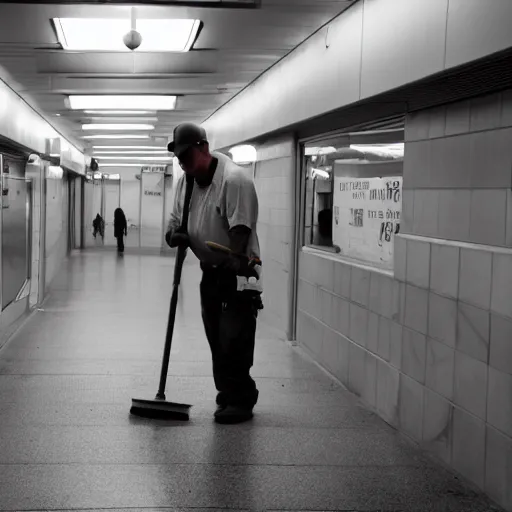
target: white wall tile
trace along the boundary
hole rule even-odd
[[[297,337],[300,344],[305,346],[311,353],[317,357],[320,355],[322,349],[323,331],[321,324],[308,315],[299,311],[297,318]]]
[[[331,329],[325,328],[323,332],[323,340],[319,360],[320,364],[322,365],[333,374],[336,375],[338,371],[337,367],[339,359],[338,355],[340,335]]]
[[[365,353],[364,349],[353,343],[349,343],[349,373],[348,386],[350,390],[358,396],[362,396],[365,384],[364,382],[365,378]]]
[[[399,236],[394,236],[394,276],[397,280],[401,281],[405,281],[406,275],[406,266],[407,258],[406,254],[407,248],[407,240]]]
[[[512,438],[512,375],[502,372],[489,366],[489,379],[488,398],[487,421],[493,426]]]
[[[506,247],[512,247],[512,190],[508,189],[507,192],[507,206],[506,229]]]
[[[425,242],[421,242],[414,240],[407,240],[407,267],[406,276],[407,282],[423,288],[428,288],[430,280],[430,244]]]
[[[464,134],[447,138],[433,140],[431,148],[432,153],[431,158],[431,188],[465,188],[470,186],[470,150],[471,134]]]
[[[376,405],[377,381],[377,358],[372,354],[368,352],[365,352],[364,357],[364,382],[363,391],[361,396],[364,401],[375,409]]]
[[[460,352],[456,351],[455,356],[454,389],[454,402],[481,419],[485,421],[486,415],[488,366],[480,361]]]
[[[491,289],[491,279],[492,253],[488,251],[462,248],[461,253],[459,283],[459,298],[465,302],[486,309],[490,309]]]
[[[422,439],[424,403],[424,386],[404,375],[400,373],[399,406],[399,424],[401,429],[415,440],[420,443]]]
[[[446,106],[442,105],[443,106],[436,107],[429,109],[430,118],[429,129],[429,138],[444,137],[445,133],[446,119]]]
[[[453,397],[454,375],[454,369],[455,353],[454,349],[432,339],[428,338],[427,343],[426,381],[426,385],[431,389],[446,398],[451,400]]]
[[[512,374],[512,320],[508,318],[493,314],[491,316],[490,354],[490,365],[499,370],[506,373]]]
[[[414,191],[403,188],[402,193],[402,210],[400,228],[401,233],[411,233],[413,225],[414,215]]]
[[[347,335],[349,334],[350,308],[350,303],[343,299],[333,295],[332,302],[332,307],[333,329],[342,334]]]
[[[365,307],[368,308],[369,304],[370,278],[370,272],[366,270],[355,267],[352,268],[351,283],[351,287],[350,285],[351,292],[350,296],[352,301]]]
[[[465,241],[469,239],[470,223],[470,205],[471,195],[470,190],[440,190],[439,193],[438,221],[439,225],[438,230],[438,236],[442,238]]]
[[[488,363],[489,350],[490,316],[488,311],[459,302],[458,305],[458,323],[456,349],[468,355],[485,363]]]
[[[485,423],[477,418],[460,409],[455,408],[453,416],[453,442],[452,463],[455,469],[468,479],[480,487],[484,486],[485,460]]]
[[[389,361],[392,366],[400,370],[401,368],[402,355],[403,337],[403,326],[395,322],[391,322],[391,326],[390,349],[390,356]]]
[[[442,191],[426,189],[424,190],[414,190],[414,208],[412,230],[412,234],[427,236],[437,236],[440,228],[439,223],[439,203]]]
[[[428,110],[422,110],[416,112],[408,113],[406,117],[405,130],[405,141],[425,140],[428,139],[428,135],[430,120],[430,116]]]
[[[316,293],[317,287],[310,283],[300,279],[298,289],[298,308],[312,315],[314,315],[316,311]]]
[[[450,346],[455,348],[456,337],[457,315],[457,304],[455,300],[430,293],[429,296],[429,317],[428,334],[429,336]]]
[[[494,428],[487,426],[486,447],[486,462],[485,491],[489,496],[508,510],[512,510],[512,438],[505,436]]]
[[[470,124],[470,130],[475,131],[495,129],[500,126],[501,116],[501,93],[496,93],[477,97],[471,100],[471,105],[470,109],[471,113]]]
[[[381,274],[376,272],[371,272],[370,279],[369,304],[370,311],[381,314],[380,293],[381,280],[385,277]]]
[[[390,360],[391,339],[391,329],[392,321],[384,317],[379,317],[378,337],[377,354],[385,360],[388,361]]]
[[[447,136],[470,132],[469,131],[470,123],[470,100],[460,101],[451,104],[446,107],[446,120],[445,133]]]
[[[423,439],[422,446],[439,457],[447,464],[451,464],[452,433],[453,415],[453,408],[452,404],[442,397],[426,388],[425,390],[425,397],[423,425]]]
[[[399,371],[384,362],[380,360],[377,363],[377,387],[376,406],[379,413],[383,419],[393,426],[398,426],[399,387],[400,377]]]
[[[352,343],[344,336],[340,336],[339,342],[338,353],[338,360],[336,377],[346,386],[348,386],[349,378],[349,347]]]
[[[428,319],[428,291],[410,285],[406,285],[405,300],[405,314],[404,325],[421,333],[425,334],[427,333]]]
[[[426,365],[426,336],[409,329],[404,329],[403,332],[402,357],[401,369],[406,375],[423,384],[425,383]]]
[[[401,283],[399,283],[392,278],[387,276],[381,276],[379,294],[379,314],[389,319],[393,318],[393,315],[397,313],[399,306],[398,297],[395,297],[395,290],[400,290]]]
[[[320,288],[317,291],[317,313],[315,316],[330,327],[333,328],[333,309],[332,305],[333,295],[330,293]]]
[[[338,295],[345,298],[350,298],[350,290],[351,272],[352,266],[344,263],[334,262],[334,292]]]
[[[411,189],[422,188],[428,188],[430,185],[430,178],[431,140],[422,140],[414,142],[406,142],[404,150],[403,184],[404,194],[406,190],[408,195],[412,196]]]
[[[505,246],[505,241],[507,196],[506,189],[496,190],[471,190],[470,242],[498,246]]]
[[[368,328],[367,341],[366,348],[370,351],[376,354],[378,353],[379,331],[379,316],[376,314],[371,312],[369,313]]]
[[[441,245],[433,243],[431,245],[431,272],[430,285],[432,290],[441,295],[445,295],[450,297],[457,298],[458,294],[459,260],[459,247]]]
[[[366,346],[367,340],[368,318],[368,310],[355,304],[351,303],[350,306],[350,328],[349,326],[350,337],[354,342],[362,346]]]
[[[494,256],[493,267],[492,290],[492,297],[491,306],[493,311],[512,318],[512,255],[506,254],[499,254],[495,253]]]
[[[512,182],[512,146],[510,142],[512,135],[512,128],[473,133],[471,136],[471,161],[470,165],[471,185],[474,188],[509,188]]]

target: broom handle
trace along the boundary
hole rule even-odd
[[[162,364],[159,387],[156,397],[158,399],[165,400],[165,391],[172,341],[175,320],[178,300],[178,292],[181,279],[182,269],[186,254],[186,247],[178,246],[175,264],[173,284],[173,288],[170,305]],[[186,175],[186,189],[181,228],[186,230],[188,225],[188,221],[190,201],[192,193],[194,181]]]

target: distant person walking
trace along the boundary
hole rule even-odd
[[[95,239],[98,233],[99,233],[103,240],[104,236],[104,226],[105,224],[103,219],[99,213],[98,213],[94,220],[93,221],[93,236]]]
[[[114,212],[114,235],[117,240],[117,248],[119,253],[124,253],[124,236],[127,236],[127,223],[125,215],[121,208],[117,208]]]

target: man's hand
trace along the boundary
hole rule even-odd
[[[243,255],[230,254],[223,258],[222,264],[220,263],[219,267],[225,270],[229,270],[239,276],[248,277],[254,277],[258,278],[258,274],[251,263],[248,257]]]
[[[180,247],[188,248],[190,245],[190,240],[188,234],[178,229],[172,233],[167,231],[165,238],[167,243],[171,248]]]

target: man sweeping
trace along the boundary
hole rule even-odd
[[[260,253],[256,227],[258,215],[258,200],[252,175],[224,155],[210,152],[205,130],[194,124],[185,123],[175,128],[172,141],[168,146],[169,151],[174,153],[185,173],[178,181],[173,209],[166,235],[167,242],[171,247],[188,246],[199,260],[202,273],[200,288],[202,317],[205,330],[212,354],[214,381],[218,392],[216,401],[218,406],[214,416],[218,423],[237,423],[249,420],[253,417],[252,411],[258,399],[259,392],[249,372],[253,364],[257,313],[262,308],[260,274],[254,271],[253,262],[259,261]],[[180,228],[187,179],[193,181],[187,232]],[[211,250],[205,242],[213,242],[232,250],[229,254]]]

